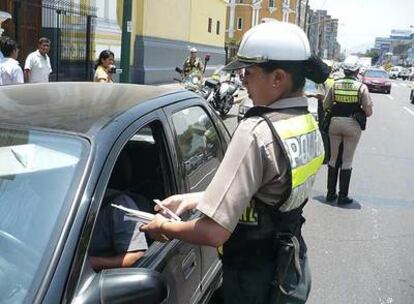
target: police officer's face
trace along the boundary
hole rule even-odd
[[[245,68],[243,83],[248,90],[249,96],[252,100],[254,105],[268,105],[276,100],[269,94],[273,87],[274,82],[274,78],[273,73],[265,73],[263,69],[257,66]]]
[[[197,53],[195,52],[191,52],[190,56],[192,60],[193,58],[193,60],[196,59]]]

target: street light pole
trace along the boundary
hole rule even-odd
[[[122,33],[121,42],[122,43],[121,52],[121,65],[122,73],[120,77],[121,82],[125,83],[129,82],[129,76],[130,54],[131,34],[132,20],[131,22],[132,10],[132,0],[124,0],[123,3]]]

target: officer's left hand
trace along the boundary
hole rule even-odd
[[[153,220],[149,223],[140,227],[140,231],[148,233],[151,238],[157,241],[161,242],[165,242],[169,241],[168,237],[166,237],[166,235],[161,233],[161,224],[164,222],[169,221],[168,219],[160,214],[156,214]]]

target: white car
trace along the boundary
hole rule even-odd
[[[402,67],[396,66],[394,67],[392,67],[389,72],[389,77],[392,79],[397,79],[398,77],[399,72],[401,71]]]

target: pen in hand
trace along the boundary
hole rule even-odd
[[[181,218],[178,216],[168,208],[162,204],[160,200],[156,199],[154,199],[155,204],[161,209],[163,213],[167,214],[170,218],[175,220],[177,221],[181,221]]]

